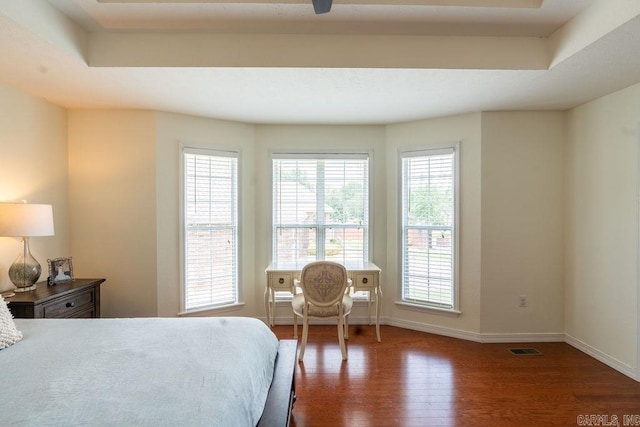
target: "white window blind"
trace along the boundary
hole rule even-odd
[[[292,263],[300,266],[315,260],[332,260],[346,265],[360,263],[368,260],[369,207],[369,163],[368,156],[364,154],[352,155],[299,155],[274,155],[272,162],[273,170],[273,261],[280,263]]]
[[[184,154],[184,237],[185,241],[184,272],[184,292],[185,310],[191,310],[206,307],[232,304],[237,302],[237,295],[238,185],[238,162],[237,153],[230,153],[185,149]]]
[[[455,309],[455,244],[456,205],[455,150],[452,148],[443,150],[428,150],[416,152],[403,153],[402,160],[402,300],[409,303],[433,306],[446,309]]]

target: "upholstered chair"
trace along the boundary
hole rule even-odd
[[[338,263],[326,261],[311,262],[304,266],[301,272],[300,280],[294,284],[301,289],[302,293],[295,294],[292,299],[292,306],[294,314],[294,324],[297,329],[297,316],[301,317],[303,321],[303,330],[302,341],[298,358],[299,362],[303,360],[308,334],[308,328],[309,318],[337,318],[338,337],[343,360],[347,360],[344,331],[348,326],[348,319],[353,303],[351,297],[345,292],[350,281],[347,277],[346,267]]]

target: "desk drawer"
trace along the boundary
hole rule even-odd
[[[353,287],[359,289],[371,289],[377,287],[376,279],[376,275],[371,273],[355,273],[353,276]]]
[[[64,297],[43,305],[43,318],[60,318],[73,317],[76,312],[88,310],[93,310],[95,303],[95,293],[93,289],[88,291],[74,294]]]
[[[293,275],[290,273],[274,273],[270,275],[270,287],[275,290],[283,290],[290,291],[293,285]]]

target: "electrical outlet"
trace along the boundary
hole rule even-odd
[[[520,295],[519,298],[519,307],[527,307],[527,296],[525,295]]]

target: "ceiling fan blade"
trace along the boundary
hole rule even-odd
[[[332,2],[334,0],[312,0],[313,6],[316,14],[320,14],[327,13],[331,10]]]

